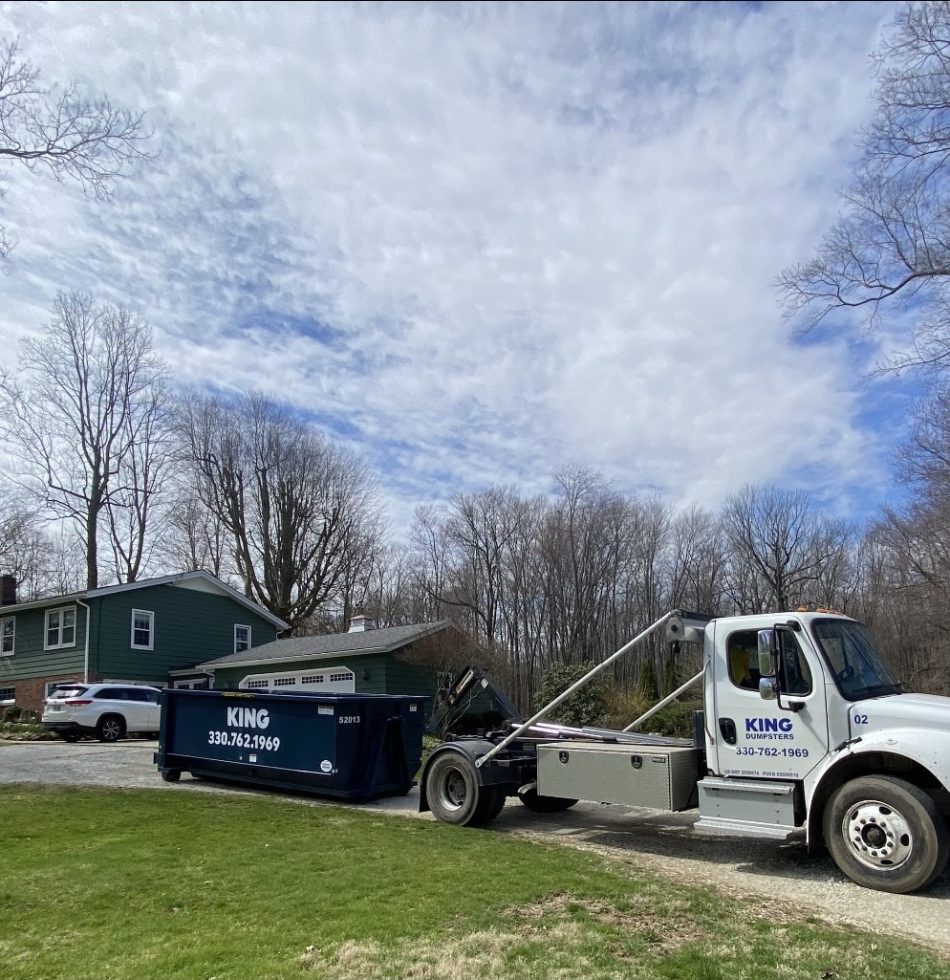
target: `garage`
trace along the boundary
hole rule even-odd
[[[440,677],[453,674],[477,655],[467,637],[452,624],[446,621],[378,628],[364,616],[354,617],[347,633],[319,634],[284,638],[198,664],[190,676],[210,678],[210,686],[217,690],[230,690],[348,694],[423,695],[430,698],[435,694]]]

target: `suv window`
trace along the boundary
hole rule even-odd
[[[156,704],[160,702],[160,692],[153,690],[146,690],[146,700],[150,703]]]
[[[148,700],[147,693],[149,693],[142,688],[132,688],[127,690],[126,694],[129,699],[130,700],[138,702],[145,702]]]
[[[87,687],[80,685],[74,686],[63,686],[55,688],[49,695],[49,699],[62,699],[78,697],[87,691]]]
[[[127,689],[119,688],[103,688],[93,695],[97,699],[120,700],[129,700]]]

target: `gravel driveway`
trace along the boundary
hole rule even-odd
[[[690,830],[695,816],[594,804],[580,804],[568,812],[552,816],[535,815],[513,800],[491,826],[497,832],[508,832],[596,851],[616,862],[653,871],[692,884],[710,884],[734,895],[769,899],[830,921],[907,936],[950,955],[950,874],[945,873],[935,886],[922,895],[896,896],[861,888],[844,878],[826,855],[809,855],[801,844],[777,845],[769,841],[703,836]],[[184,777],[174,787],[162,782],[152,762],[156,741],[125,741],[113,744],[46,742],[0,743],[0,783],[35,783],[161,789],[171,792],[258,792],[232,789]],[[407,796],[380,801],[358,809],[431,819],[429,814],[418,814],[418,794],[415,789]],[[307,798],[301,801],[316,805],[331,805]]]

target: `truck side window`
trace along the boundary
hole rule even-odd
[[[812,677],[806,660],[795,637],[791,632],[780,630],[779,635],[782,653],[781,659],[782,665],[782,674],[780,678],[781,691],[786,694],[803,696],[812,692]]]
[[[758,691],[760,677],[757,658],[757,631],[739,631],[731,635],[728,640],[727,649],[729,675],[733,684],[744,689]]]

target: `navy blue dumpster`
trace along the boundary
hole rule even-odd
[[[421,757],[427,697],[359,694],[326,694],[303,692],[213,691],[168,689],[163,691],[159,749],[153,758],[164,780],[177,781],[183,771],[197,776],[315,794],[359,802],[390,795],[404,795],[411,788]]]

